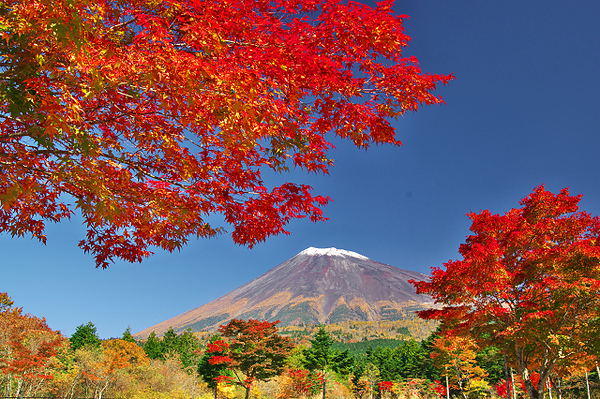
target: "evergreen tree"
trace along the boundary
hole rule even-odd
[[[365,357],[365,362],[374,364],[380,371],[380,376],[382,381],[397,381],[409,378],[428,379],[433,380],[433,373],[435,369],[427,351],[423,348],[422,344],[412,340],[403,341],[393,349],[388,347],[377,347],[368,351]]]
[[[479,365],[488,373],[487,380],[491,385],[496,385],[505,378],[504,363],[504,358],[502,353],[496,346],[489,346],[481,349],[477,354],[476,360]]]
[[[321,370],[323,373],[333,360],[334,352],[332,348],[333,341],[329,333],[325,329],[322,325],[317,332],[314,338],[310,340],[311,347],[303,350],[303,352],[305,359],[305,367],[310,370]]]
[[[321,326],[317,332],[314,338],[310,340],[311,347],[303,350],[304,358],[304,365],[308,370],[321,372],[323,376],[323,385],[322,387],[323,399],[326,399],[326,385],[325,372],[330,370],[342,374],[348,374],[353,364],[353,361],[347,350],[341,351],[332,349],[333,341],[330,334],[326,331],[324,326]]]
[[[162,346],[160,341],[156,335],[155,331],[152,331],[143,346],[143,350],[150,359],[159,359],[163,358]]]
[[[124,332],[122,338],[125,341],[133,343],[136,343],[136,341],[132,334],[131,335],[130,326],[128,326],[126,330]]]
[[[198,359],[198,353],[200,349],[200,343],[197,337],[192,332],[191,328],[189,328],[178,337],[176,350],[179,355],[184,369],[190,371],[197,365]]]
[[[77,327],[76,330],[70,338],[71,344],[71,348],[74,350],[84,347],[100,348],[101,344],[101,341],[97,334],[97,329],[91,321],[86,324],[83,324]]]
[[[167,354],[177,352],[178,346],[178,338],[179,338],[171,326],[164,335],[161,341],[161,358],[164,359]]]
[[[431,354],[433,351],[433,345],[435,340],[440,337],[439,333],[441,332],[441,324],[437,329],[430,334],[427,339],[421,341],[421,346],[422,350],[425,355],[420,361],[419,367],[420,367],[422,371],[430,381],[442,380],[441,370],[435,367]]]

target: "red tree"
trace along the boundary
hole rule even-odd
[[[600,305],[600,219],[577,209],[581,196],[571,196],[566,188],[556,195],[540,186],[520,202],[521,206],[502,215],[493,214],[486,210],[468,215],[473,221],[471,228],[472,233],[459,248],[463,259],[445,263],[446,270],[433,268],[431,281],[413,282],[419,293],[432,295],[437,303],[444,305],[441,309],[432,309],[420,312],[420,317],[441,320],[457,334],[471,335],[483,345],[495,345],[504,350],[517,365],[530,398],[542,398],[548,376],[556,366],[565,365],[589,351],[594,350]],[[533,371],[539,372],[540,383],[536,386],[532,380]]]
[[[0,6],[0,202],[0,230],[17,236],[31,235],[45,242],[45,222],[69,218],[76,209],[83,215],[88,234],[78,245],[95,256],[97,266],[106,267],[114,257],[136,262],[149,255],[152,245],[171,251],[185,244],[189,236],[211,237],[223,230],[208,223],[208,215],[220,214],[232,228],[233,241],[250,246],[283,232],[291,219],[308,217],[314,221],[325,220],[320,209],[329,199],[312,195],[309,186],[290,183],[268,188],[260,174],[266,168],[281,172],[294,165],[312,172],[326,173],[333,162],[326,155],[332,145],[326,135],[335,134],[363,148],[380,143],[400,144],[389,121],[422,105],[440,104],[442,100],[432,94],[437,83],[446,83],[454,77],[422,73],[415,58],[402,57],[402,50],[410,40],[402,27],[403,16],[394,15],[391,0],[381,1],[375,9],[350,0],[236,0],[225,2],[201,0],[5,0]]]
[[[51,330],[44,320],[28,314],[23,314],[21,308],[11,308],[13,303],[6,293],[0,293],[0,332],[0,374],[17,381],[16,385],[11,384],[9,379],[5,384],[7,396],[34,396],[41,380],[48,379],[53,377],[48,368],[49,363],[56,356],[58,347],[65,344],[67,340],[58,333]]]
[[[233,319],[228,324],[219,326],[219,331],[227,340],[228,348],[224,355],[215,360],[211,360],[213,364],[225,363],[234,373],[236,378],[229,381],[244,387],[246,391],[246,399],[249,398],[250,390],[253,383],[258,380],[265,380],[283,373],[285,366],[285,360],[289,352],[293,347],[293,343],[288,337],[280,336],[277,332],[277,325],[280,321],[272,322],[255,320],[255,319],[246,320]],[[226,348],[222,344],[220,348]]]
[[[205,352],[198,364],[198,372],[206,383],[208,387],[212,389],[214,393],[215,399],[217,399],[218,393],[218,383],[229,383],[232,377],[228,367],[233,359],[226,355],[229,349],[229,345],[218,336],[214,336],[207,344]]]
[[[513,209],[503,215],[495,215],[486,210],[468,215],[474,221],[470,230],[474,232],[460,248],[463,259],[446,263],[446,270],[434,269],[431,281],[414,282],[418,292],[432,295],[437,303],[445,305],[442,309],[433,309],[421,312],[420,317],[442,320],[457,333],[470,334],[484,344],[494,344],[504,349],[516,363],[530,398],[542,398],[548,377],[555,366],[568,363],[581,354],[593,349],[596,339],[594,326],[598,323],[600,304],[600,219],[578,209],[581,196],[571,196],[566,188],[556,195],[540,186],[520,202],[521,208]],[[540,384],[535,385],[531,379],[534,369],[539,373]]]

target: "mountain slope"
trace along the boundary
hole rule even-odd
[[[281,320],[282,325],[326,323],[348,320],[366,321],[371,320],[394,320],[405,316],[407,312],[431,306],[430,297],[416,294],[414,288],[406,281],[411,279],[422,280],[429,278],[425,274],[401,269],[375,261],[354,252],[332,248],[320,249],[311,247],[250,282],[211,302],[137,333],[138,337],[147,337],[153,330],[160,336],[171,326],[178,332],[190,327],[195,331],[213,329],[233,318]]]

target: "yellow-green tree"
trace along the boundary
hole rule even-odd
[[[431,355],[436,365],[441,369],[444,376],[448,376],[454,388],[459,390],[464,399],[468,399],[474,387],[480,387],[482,382],[487,375],[484,369],[477,364],[476,358],[479,348],[473,339],[460,336],[444,335],[435,339],[433,345],[433,350]]]
[[[149,360],[142,348],[134,343],[119,339],[112,339],[114,340],[103,341],[101,348],[89,346],[85,346],[75,351],[74,358],[79,375],[83,382],[86,395],[92,395],[96,398],[101,399],[107,390],[120,376],[137,368],[142,367],[148,364]]]

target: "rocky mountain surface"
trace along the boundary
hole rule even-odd
[[[406,281],[411,279],[422,280],[429,278],[426,274],[405,270],[375,261],[354,252],[332,248],[321,249],[310,247],[259,277],[213,301],[139,332],[135,336],[145,338],[153,331],[160,336],[172,326],[177,333],[189,328],[193,331],[212,330],[233,318],[250,319],[280,320],[283,325],[311,324],[322,323],[326,324],[349,320],[363,321],[378,320],[395,320],[406,317],[410,312],[432,306],[430,297],[416,294],[413,286]]]

